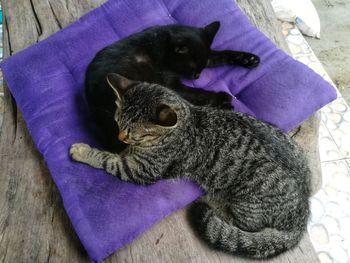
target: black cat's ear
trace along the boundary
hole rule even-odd
[[[108,73],[106,79],[109,85],[113,90],[119,101],[122,97],[126,90],[130,85],[134,83],[134,81],[128,79],[118,74],[114,73]]]
[[[220,23],[219,21],[215,21],[211,23],[204,27],[204,30],[209,39],[210,42],[212,42],[214,38],[220,27]]]
[[[174,126],[177,122],[177,115],[175,111],[168,106],[163,104],[162,104],[157,107],[156,112],[157,120],[157,124],[161,125],[162,126],[169,127]]]

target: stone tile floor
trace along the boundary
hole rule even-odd
[[[308,229],[311,239],[319,258],[320,262],[350,263],[350,112],[349,107],[338,91],[338,99],[326,106],[321,111],[321,118],[319,138],[320,146],[320,153],[322,173],[322,186],[319,192],[314,195],[311,199],[311,217],[309,221]],[[328,75],[304,38],[294,26],[288,23],[283,23],[283,31],[294,58],[307,65],[322,76],[325,79],[334,85]]]
[[[316,195],[311,198],[312,215],[310,219],[308,228],[312,242],[317,252],[321,262],[350,263],[350,111],[348,106],[339,92],[338,99],[321,110],[322,119],[320,125],[320,132],[319,136],[320,144],[320,152],[323,182],[321,190]],[[283,31],[294,58],[307,65],[313,69],[328,81],[332,82],[308,44],[299,31],[290,24],[284,22]],[[4,108],[3,97],[2,75],[0,71],[0,128],[2,124]],[[2,24],[0,26],[0,58],[2,58]]]

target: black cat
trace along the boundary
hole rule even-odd
[[[180,77],[194,79],[198,78],[202,70],[206,67],[215,67],[225,65],[238,65],[246,67],[255,67],[259,64],[260,58],[254,54],[237,51],[216,51],[209,49],[220,26],[220,22],[216,21],[202,28],[178,25],[155,26],[130,36],[110,45],[99,51],[87,69],[85,82],[86,96],[89,108],[95,119],[101,131],[101,141],[106,149],[113,151],[121,151],[126,145],[117,140],[118,126],[114,119],[116,109],[115,100],[115,95],[107,83],[106,77],[108,73],[117,73],[134,80],[160,84],[175,91],[184,98],[195,105],[208,105],[221,108],[231,108],[231,97],[223,92],[215,93],[187,87],[180,82]]]

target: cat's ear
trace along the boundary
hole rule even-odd
[[[124,93],[129,86],[135,82],[133,81],[128,79],[118,74],[114,73],[108,73],[106,79],[109,85],[113,90],[115,94],[117,97],[117,99],[121,101]]]
[[[158,106],[156,110],[157,120],[157,124],[158,124],[162,126],[169,127],[174,126],[177,122],[177,115],[175,111],[170,107],[168,105],[162,104]]]
[[[204,27],[204,31],[206,34],[210,42],[212,42],[214,38],[220,27],[220,23],[219,21],[215,21],[211,23]]]

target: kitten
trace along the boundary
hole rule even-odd
[[[170,90],[159,85],[132,81],[115,74],[109,74],[108,79],[115,92],[117,108],[115,118],[120,128],[119,139],[130,145],[123,152],[116,154],[100,151],[85,144],[72,144],[70,151],[73,160],[84,163],[96,168],[104,169],[109,173],[118,177],[122,180],[147,185],[163,178],[188,178],[198,183],[205,192],[205,196],[191,207],[190,218],[197,232],[213,247],[235,254],[258,259],[263,259],[275,256],[297,245],[305,231],[309,214],[310,172],[304,153],[298,145],[289,137],[276,128],[246,115],[216,108],[194,106]]]
[[[231,108],[231,96],[223,92],[215,93],[199,89],[195,89],[184,86],[180,81],[180,76],[192,79],[198,78],[201,71],[206,67],[213,67],[225,65],[238,65],[246,67],[256,67],[259,62],[259,57],[249,53],[234,51],[216,51],[209,49],[220,26],[220,22],[214,22],[202,28],[178,25],[155,26],[130,36],[108,46],[100,51],[89,65],[87,69],[85,83],[85,92],[89,108],[103,133],[100,137],[105,138],[104,146],[114,150],[121,150],[125,145],[115,139],[119,131],[114,119],[114,114],[116,109],[115,96],[106,81],[106,74],[111,73],[117,73],[134,80],[160,84],[175,91],[190,102],[196,105],[209,105],[224,108]]]

